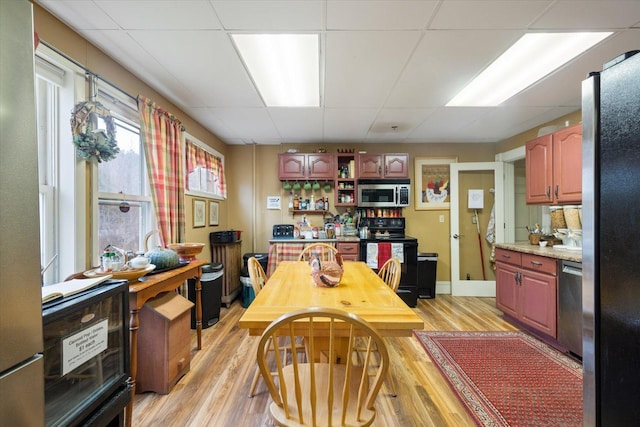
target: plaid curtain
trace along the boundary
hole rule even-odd
[[[183,128],[179,120],[169,113],[159,108],[156,104],[145,97],[137,96],[141,134],[151,190],[160,234],[161,244],[165,246],[170,243],[179,243],[184,241],[185,231],[184,180],[181,145]]]
[[[226,183],[223,164],[221,159],[217,157],[187,140],[186,143],[187,173],[193,172],[198,165],[212,172],[216,179],[217,193],[226,198]]]

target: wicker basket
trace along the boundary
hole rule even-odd
[[[538,245],[540,241],[541,235],[540,233],[530,233],[529,236],[529,241],[531,245]]]

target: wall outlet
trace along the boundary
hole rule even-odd
[[[445,218],[444,215],[439,215],[439,221],[440,223],[444,223],[445,222]]]
[[[477,220],[475,216],[476,215],[472,216],[472,224],[476,224],[477,222]]]

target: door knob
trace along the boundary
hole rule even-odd
[[[452,237],[455,239],[457,239],[461,237],[462,237],[462,235],[454,234]]]

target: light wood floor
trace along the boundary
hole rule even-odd
[[[215,325],[202,331],[203,350],[191,352],[191,369],[166,396],[148,392],[135,396],[133,426],[272,426],[268,413],[269,394],[261,380],[253,398],[246,397],[254,373],[257,338],[249,336],[247,331],[238,328],[237,323],[244,310],[239,301],[235,301],[229,309],[222,307],[221,320]],[[390,356],[392,361],[391,371],[395,379],[398,397],[390,397],[385,384],[376,402],[378,413],[374,426],[473,426],[474,424],[416,338],[388,338]],[[502,319],[500,310],[495,309],[495,298],[453,297],[439,294],[435,299],[420,300],[415,310],[424,320],[426,330],[498,331],[517,329]],[[195,348],[195,332],[192,330],[192,348]]]

